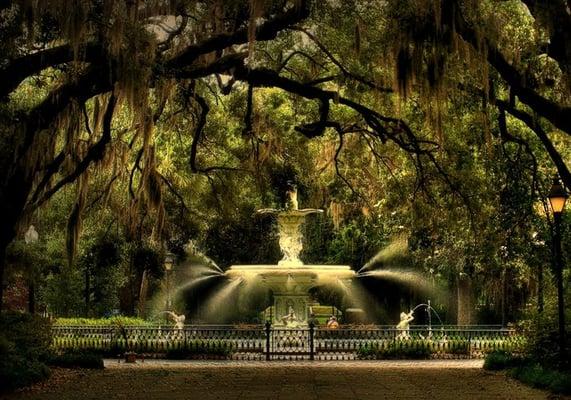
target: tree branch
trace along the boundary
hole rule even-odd
[[[168,69],[176,69],[186,65],[190,65],[196,61],[201,55],[224,49],[236,44],[247,43],[249,39],[248,28],[244,27],[239,29],[232,33],[223,33],[212,37],[200,43],[187,47],[184,51],[167,62],[165,66]],[[274,39],[279,32],[291,25],[299,22],[305,19],[309,16],[309,0],[301,0],[298,7],[293,7],[283,13],[276,16],[270,19],[256,27],[255,38],[260,41],[265,41]]]
[[[100,161],[104,156],[106,147],[111,139],[111,125],[114,111],[117,100],[114,93],[112,93],[109,100],[103,120],[103,131],[100,140],[93,145],[88,149],[87,154],[77,165],[74,171],[70,174],[63,178],[49,190],[45,192],[39,200],[31,205],[33,210],[34,209],[40,206],[63,187],[68,184],[73,182],[86,171],[89,166],[94,162]]]
[[[555,126],[571,136],[571,108],[560,105],[542,96],[525,85],[525,79],[519,71],[507,61],[501,52],[489,38],[484,37],[484,50],[486,54],[488,62],[497,70],[500,75],[509,85],[514,94],[518,96],[520,100],[531,108],[539,115],[550,121]],[[455,29],[460,36],[475,49],[479,49],[481,41],[480,36],[468,23],[461,12],[461,7],[457,4],[457,0],[450,0],[442,4],[443,10],[453,14],[442,18],[454,27],[450,26],[449,29]]]
[[[72,47],[69,45],[62,45],[23,56],[10,62],[7,66],[0,70],[0,75],[2,78],[0,81],[0,101],[4,98],[20,85],[23,80],[47,68],[62,64],[67,63],[73,60],[74,54]],[[90,62],[103,59],[105,53],[99,45],[93,43],[89,43],[85,46],[82,61]]]
[[[496,100],[496,103],[500,109],[506,111],[513,116],[526,124],[536,135],[542,143],[549,156],[553,162],[565,186],[571,190],[571,173],[562,157],[549,138],[547,134],[530,114],[516,109],[509,104],[508,102],[500,100]]]
[[[380,92],[387,93],[391,93],[393,92],[392,88],[382,87],[360,75],[354,73],[349,71],[317,38],[316,36],[306,29],[298,26],[291,27],[291,29],[299,31],[303,33],[311,39],[318,47],[339,69],[345,76],[349,78],[365,85]]]

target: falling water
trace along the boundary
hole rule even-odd
[[[215,315],[220,316],[226,314],[232,307],[234,303],[229,301],[231,296],[237,291],[240,286],[245,280],[241,278],[231,280],[225,282],[223,287],[219,290],[209,299],[205,305],[205,311],[208,318]]]
[[[221,274],[225,273],[213,260],[201,251],[198,248],[191,240],[186,246],[185,250],[189,254],[197,258],[201,261],[204,262],[203,266],[208,267],[215,270]]]
[[[405,237],[400,237],[390,243],[389,245],[382,249],[366,263],[364,265],[358,272],[359,273],[364,272],[371,269],[375,266],[382,263],[386,263],[396,258],[405,256],[408,250],[408,243]]]
[[[439,315],[433,307],[429,304],[425,303],[420,303],[422,304],[419,304],[412,309],[412,311],[414,311],[420,307],[426,307],[426,308],[430,314],[431,311],[435,314],[438,319],[440,323],[440,325],[443,325],[443,323]],[[430,299],[429,302],[430,304]]]
[[[195,287],[200,284],[205,282],[210,279],[222,276],[221,274],[210,274],[208,275],[203,275],[197,278],[194,278],[187,282],[175,288],[176,291],[188,290]]]
[[[372,277],[382,279],[384,279],[395,282],[405,284],[416,289],[424,291],[433,291],[434,289],[432,285],[420,274],[416,272],[403,270],[381,269],[377,270],[361,272],[356,276],[360,278],[365,277]]]

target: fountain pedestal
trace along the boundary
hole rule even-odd
[[[274,300],[272,316],[272,324],[279,326],[304,326],[308,325],[310,300],[309,291],[312,287],[320,285],[347,285],[355,273],[349,266],[337,265],[304,265],[286,268],[282,265],[237,265],[231,267],[226,274],[231,278],[238,278],[252,274],[260,278],[262,285],[272,291]],[[287,317],[291,315],[292,310],[295,316],[295,321],[289,323]]]

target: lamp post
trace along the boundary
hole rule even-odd
[[[566,360],[565,355],[566,348],[564,302],[563,279],[563,259],[561,245],[561,220],[566,201],[569,196],[567,192],[561,183],[558,177],[555,177],[550,191],[548,195],[554,218],[554,248],[555,274],[557,286],[558,300],[558,314],[559,336],[559,349],[562,362]]]
[[[173,268],[175,260],[175,255],[169,252],[165,255],[164,266],[166,274],[167,297],[166,306],[167,310],[171,310],[170,309],[172,305],[171,296],[171,287],[170,278],[171,272]]]
[[[544,267],[542,262],[539,262],[538,265],[537,286],[538,284],[537,293],[537,309],[539,313],[543,313],[544,309],[543,280],[544,282]],[[532,244],[534,245],[535,251],[539,252],[541,248],[545,245],[544,241],[538,239],[538,232],[534,232],[532,235],[532,240],[533,238]]]

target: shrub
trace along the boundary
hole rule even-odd
[[[153,323],[142,318],[119,316],[114,317],[106,318],[58,318],[54,323],[55,326],[128,326],[149,326]]]
[[[501,370],[509,368],[522,364],[523,360],[521,358],[513,356],[512,354],[505,351],[495,351],[488,354],[484,362],[484,369],[491,370]]]
[[[49,322],[42,318],[28,314],[12,313],[4,313],[0,317],[0,391],[7,391],[32,384],[49,376],[49,368],[41,361],[47,358],[51,341],[51,332]]]
[[[13,312],[0,314],[0,332],[7,342],[11,342],[14,346],[13,351],[28,359],[42,359],[47,356],[52,339],[50,322],[45,318],[33,315]]]
[[[510,370],[508,375],[525,383],[536,388],[548,389],[553,392],[564,394],[571,394],[571,375],[567,370],[566,372],[558,371],[546,368],[537,363],[526,363]]]
[[[571,394],[571,374],[567,371],[559,371],[549,368],[543,366],[538,362],[528,358],[523,358],[504,351],[496,351],[488,354],[484,363],[484,368],[488,370],[508,370],[507,374],[512,377],[520,381],[536,388],[547,389],[556,393]]]
[[[230,357],[233,352],[232,345],[216,340],[197,340],[187,342],[185,345],[179,348],[172,348],[167,350],[166,354],[166,358],[171,359],[184,359],[193,358],[197,356],[207,357],[221,357],[226,358]]]
[[[78,368],[101,369],[105,368],[102,355],[95,352],[67,351],[59,354],[54,354],[46,361],[49,365],[66,368]]]
[[[389,343],[387,347],[379,346],[379,344],[374,343],[360,347],[357,351],[358,358],[369,359],[371,358],[376,359],[429,359],[432,353],[428,343],[421,340],[412,340],[410,341],[401,341]]]
[[[27,359],[14,353],[0,355],[0,391],[10,391],[22,387],[28,386],[49,377],[50,371],[48,367],[44,363],[31,359]]]

